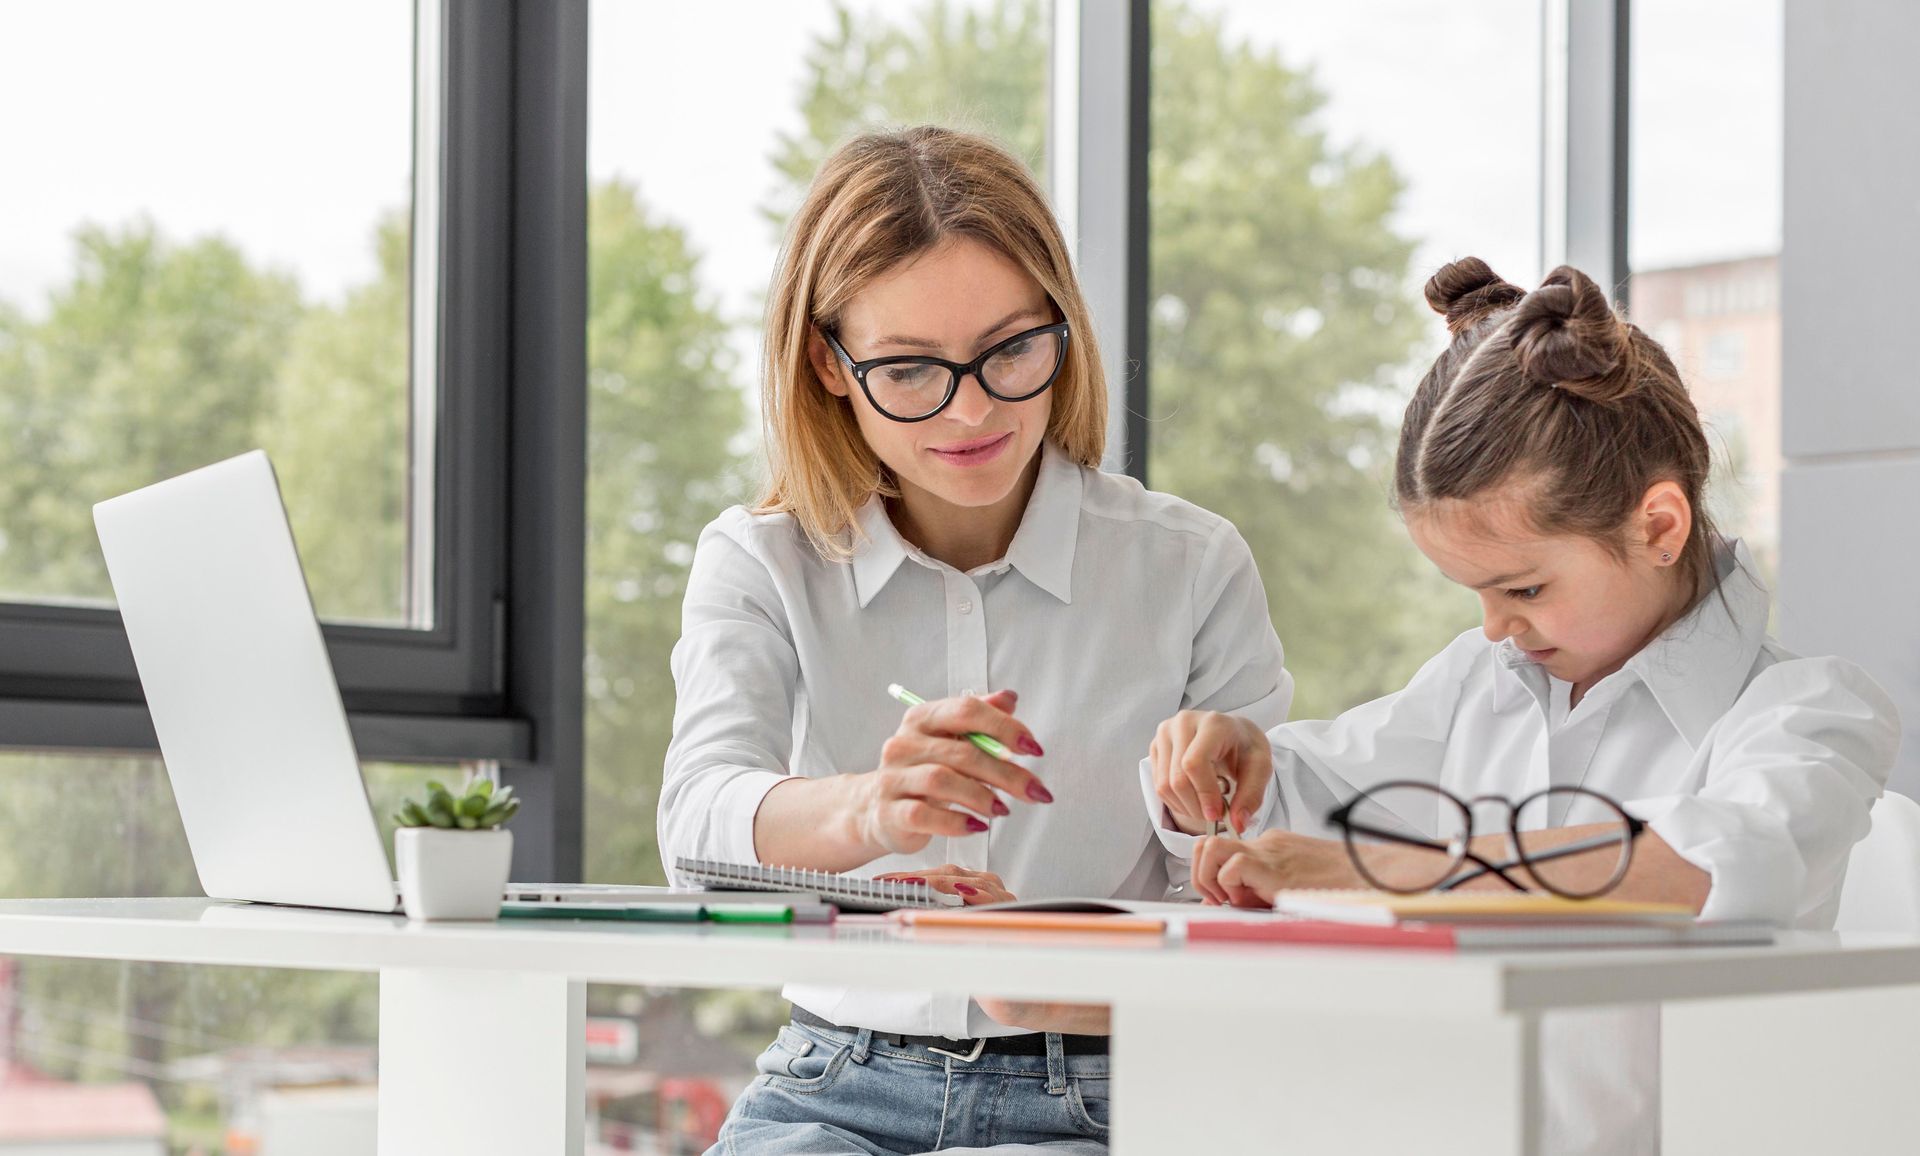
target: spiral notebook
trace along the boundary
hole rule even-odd
[[[683,883],[719,890],[777,890],[809,892],[848,911],[884,912],[903,908],[943,908],[963,906],[961,896],[942,893],[926,885],[865,878],[803,868],[731,863],[680,857],[675,860],[675,873]]]

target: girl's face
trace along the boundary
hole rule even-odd
[[[929,355],[964,364],[1001,340],[1057,320],[1044,289],[1013,261],[976,241],[955,238],[886,273],[848,303],[835,335],[854,361],[897,355]],[[814,367],[831,392],[849,399],[866,442],[893,473],[910,504],[924,504],[926,499],[972,510],[1024,499],[1017,491],[1043,440],[1051,408],[1052,390],[1012,404],[991,398],[972,374],[964,378],[949,406],[925,421],[898,423],[875,410],[849,370],[817,332],[809,345]]]
[[[1407,526],[1417,546],[1449,579],[1474,591],[1481,600],[1484,635],[1493,642],[1510,639],[1551,675],[1583,690],[1616,670],[1676,619],[1692,600],[1676,564],[1691,527],[1691,511],[1678,487],[1664,481],[1650,489],[1627,526],[1625,558],[1588,537],[1542,535],[1530,528],[1519,496],[1510,487],[1472,500],[1438,499],[1408,513]]]

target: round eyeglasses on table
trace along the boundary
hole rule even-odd
[[[1069,341],[1069,323],[1063,321],[1017,333],[991,346],[966,364],[929,356],[886,356],[855,362],[832,332],[821,330],[831,348],[852,373],[876,411],[899,423],[927,420],[942,411],[957,394],[961,379],[972,374],[990,397],[1003,402],[1022,402],[1041,394],[1054,383],[1063,365]]]
[[[1509,874],[1521,868],[1545,890],[1570,899],[1594,898],[1617,887],[1630,865],[1633,845],[1646,826],[1605,795],[1581,787],[1553,786],[1516,801],[1488,794],[1465,800],[1433,784],[1417,781],[1392,781],[1374,786],[1330,813],[1329,821],[1341,829],[1347,850],[1358,873],[1376,889],[1406,894],[1449,890],[1490,874],[1521,893],[1533,890]],[[1495,804],[1505,809],[1509,859],[1497,863],[1475,852],[1471,845],[1475,808]],[[1568,842],[1552,838],[1556,828],[1572,825],[1597,826],[1596,833]]]

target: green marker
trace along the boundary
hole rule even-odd
[[[1005,745],[990,736],[979,733],[968,733],[964,737],[982,751],[995,758],[1009,761],[1013,755]],[[897,700],[910,706],[923,704],[925,700],[897,683],[888,686],[888,693]]]
[[[714,923],[727,924],[788,924],[794,921],[792,908],[788,906],[758,904],[754,905],[741,904],[726,906],[705,907],[706,918]]]

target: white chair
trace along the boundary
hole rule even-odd
[[[1905,795],[1889,791],[1873,806],[1871,832],[1854,847],[1842,890],[1835,926],[1840,931],[1920,933],[1920,803]]]

